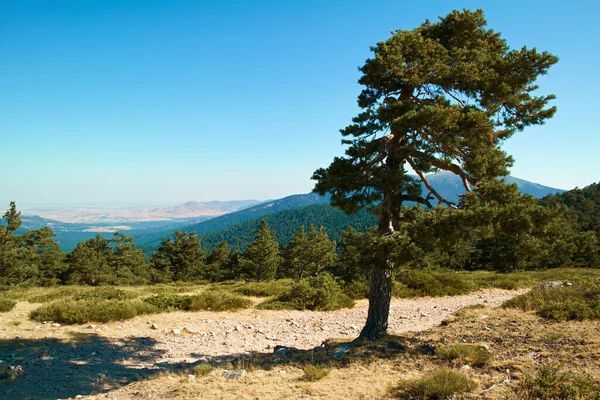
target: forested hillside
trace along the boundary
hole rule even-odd
[[[376,218],[370,213],[365,210],[353,215],[348,216],[338,209],[334,208],[327,204],[318,204],[309,206],[276,212],[257,218],[217,231],[206,234],[201,236],[202,247],[211,252],[221,241],[227,241],[231,249],[244,251],[254,238],[254,232],[260,224],[261,220],[265,220],[273,232],[278,243],[283,246],[287,245],[294,234],[303,226],[308,227],[312,226],[319,227],[323,226],[329,237],[339,243],[341,239],[342,232],[351,226],[360,231],[364,231],[376,225]]]

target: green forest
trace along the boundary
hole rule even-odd
[[[99,236],[80,243],[69,253],[63,253],[53,239],[54,233],[48,227],[16,234],[20,226],[20,213],[13,202],[3,216],[4,224],[0,226],[0,285],[50,286],[71,284],[97,286],[110,285],[133,285],[176,282],[217,282],[240,279],[260,281],[284,278],[305,279],[326,272],[332,275],[341,283],[369,282],[369,248],[376,222],[375,216],[363,210],[349,217],[339,210],[323,204],[280,211],[218,231],[199,236],[194,233],[179,231],[146,254],[133,242],[133,238],[117,232],[110,240]],[[393,250],[397,257],[402,257],[405,268],[417,270],[486,270],[509,272],[565,267],[597,267],[599,257],[598,242],[600,238],[600,184],[537,199],[518,193],[515,185],[508,185],[506,204],[496,204],[493,214],[487,210],[466,211],[467,202],[458,213],[441,206],[428,212],[417,206],[404,207],[403,212],[416,222],[407,227],[405,242]],[[322,225],[316,226],[317,221],[327,221]]]

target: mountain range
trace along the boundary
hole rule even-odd
[[[292,195],[279,199],[262,202],[251,200],[224,202],[190,202],[177,206],[148,209],[146,215],[155,214],[159,220],[99,222],[67,222],[35,216],[23,215],[23,230],[37,229],[47,225],[56,232],[56,239],[63,250],[70,251],[78,242],[89,239],[99,233],[109,238],[114,230],[119,230],[134,237],[137,244],[149,251],[158,248],[163,237],[170,237],[177,229],[198,234],[201,238],[204,247],[209,250],[213,248],[222,240],[227,240],[233,249],[243,250],[253,237],[253,232],[263,218],[272,226],[279,242],[285,245],[300,226],[324,226],[331,238],[339,240],[341,231],[351,226],[362,231],[376,224],[375,217],[365,211],[349,216],[329,205],[330,198],[313,193]],[[443,196],[449,200],[456,202],[460,193],[464,191],[461,180],[455,174],[443,172],[429,175],[427,180]],[[507,183],[516,183],[520,190],[537,198],[543,197],[549,194],[561,193],[565,190],[548,187],[514,177],[506,177]],[[202,213],[205,215],[186,218],[178,218],[179,216]],[[428,191],[423,187],[424,194]]]

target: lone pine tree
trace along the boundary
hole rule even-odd
[[[353,119],[353,123],[341,130],[347,148],[344,157],[336,157],[328,168],[316,170],[312,178],[317,180],[314,191],[321,194],[330,193],[332,204],[350,214],[368,206],[378,217],[379,245],[374,247],[368,318],[360,336],[369,339],[377,338],[387,330],[394,264],[388,239],[397,235],[402,221],[401,207],[406,201],[430,208],[436,203],[452,208],[458,207],[441,196],[429,182],[426,174],[442,170],[457,174],[462,180],[465,192],[470,192],[481,182],[507,175],[513,159],[499,148],[504,140],[528,126],[542,124],[556,112],[555,107],[548,106],[554,95],[538,95],[535,80],[559,60],[554,55],[528,48],[510,49],[500,34],[489,29],[482,10],[472,11],[464,10],[452,12],[435,23],[428,21],[413,30],[398,30],[388,39],[371,48],[373,55],[360,69],[362,76],[358,81],[364,87],[358,98],[358,104],[362,111]],[[422,194],[421,183],[427,189],[427,194]]]

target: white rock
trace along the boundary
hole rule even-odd
[[[470,370],[472,368],[468,365],[465,365],[461,366],[459,370],[462,372],[465,372]]]
[[[62,325],[59,323],[54,323],[50,326],[55,327],[59,327]]]
[[[155,323],[151,323],[151,328],[155,330],[158,330],[159,328],[157,324]]]

